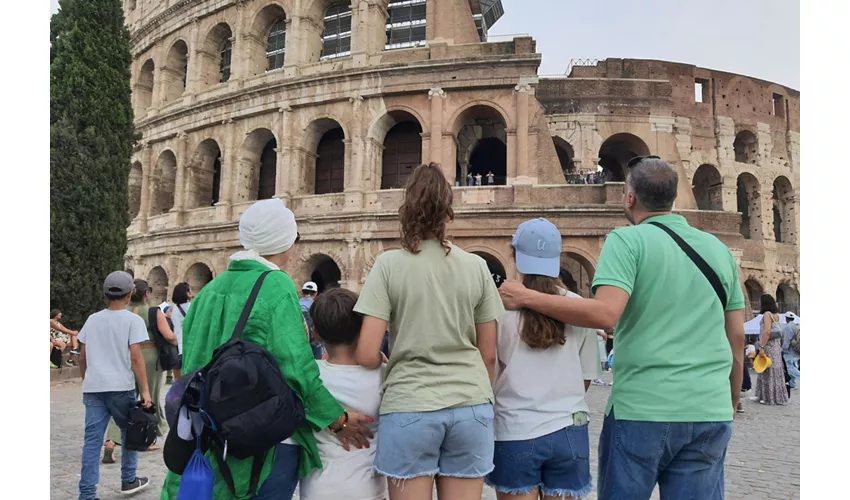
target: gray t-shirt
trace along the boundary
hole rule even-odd
[[[135,390],[135,379],[131,366],[129,346],[149,340],[144,321],[141,317],[127,310],[103,310],[89,316],[78,337],[79,342],[85,345],[86,355],[86,375],[83,385],[83,393],[92,393]]]

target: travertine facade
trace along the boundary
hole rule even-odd
[[[324,286],[333,282],[358,290],[379,252],[399,246],[397,212],[403,195],[399,187],[416,163],[438,161],[455,187],[456,219],[449,232],[456,245],[484,256],[495,271],[512,278],[510,237],[519,222],[542,215],[556,223],[564,235],[564,267],[585,294],[606,233],[627,223],[621,209],[623,166],[632,155],[657,154],[674,164],[681,174],[677,209],[695,225],[718,235],[740,259],[742,282],[753,301],[763,291],[779,295],[786,310],[799,308],[799,91],[751,78],[663,61],[611,59],[573,67],[569,77],[537,76],[540,57],[530,36],[487,42],[481,20],[496,1],[480,0],[124,0],[133,46],[133,103],[142,140],[134,154],[130,185],[133,221],[129,229],[128,269],[151,282],[161,299],[181,280],[199,287],[226,268],[229,255],[239,247],[237,225],[240,214],[257,198],[281,197],[295,212],[300,225],[299,257],[288,270],[298,284],[312,276]],[[601,165],[607,184],[576,185],[565,182],[569,174],[595,170]],[[484,187],[466,186],[467,174],[484,175]],[[488,173],[493,172],[495,185],[486,186]]]

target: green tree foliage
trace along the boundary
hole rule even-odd
[[[51,122],[50,166],[51,306],[63,310],[68,326],[80,327],[87,315],[104,306],[102,283],[108,272],[123,269],[123,260],[126,249],[126,229],[129,224],[128,181],[134,136],[130,83],[131,56],[128,31],[125,26],[121,0],[61,0],[59,11],[51,18],[50,87]]]

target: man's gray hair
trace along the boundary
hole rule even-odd
[[[663,160],[650,158],[641,161],[630,169],[627,181],[631,190],[636,196],[641,205],[649,212],[662,212],[672,210],[674,202],[677,196],[678,180],[678,175],[675,168]]]

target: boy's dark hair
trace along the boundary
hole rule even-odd
[[[357,341],[362,323],[362,317],[353,310],[359,296],[350,290],[339,288],[332,288],[317,297],[310,308],[310,315],[313,320],[315,329],[327,345],[350,345]]]

